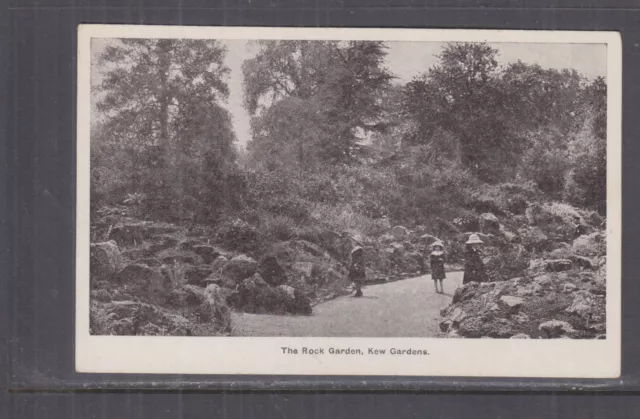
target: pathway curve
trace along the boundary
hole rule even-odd
[[[383,284],[367,286],[363,288],[364,296],[360,298],[345,296],[314,306],[312,316],[288,316],[235,313],[233,321],[235,336],[281,336],[304,337],[434,337],[439,335],[440,310],[449,304],[454,291],[462,282],[462,272],[449,272],[444,282],[445,294],[439,294],[435,292],[432,280],[429,275]]]

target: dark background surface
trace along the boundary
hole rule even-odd
[[[8,78],[0,96],[0,115],[7,115],[5,127],[0,117],[0,137],[9,139],[0,152],[1,200],[5,204],[0,211],[0,276],[0,305],[4,310],[0,327],[7,339],[0,340],[0,367],[12,394],[0,393],[0,412],[16,418],[104,418],[128,416],[146,418],[209,416],[236,417],[327,417],[376,416],[477,417],[628,418],[638,416],[627,409],[640,402],[633,393],[640,391],[640,354],[638,298],[640,294],[639,267],[634,249],[638,249],[638,224],[634,192],[639,189],[640,167],[637,162],[640,106],[640,7],[637,1],[475,1],[423,1],[251,0],[154,2],[128,1],[14,0],[0,11],[0,23],[5,31],[0,68],[8,70]],[[74,373],[74,292],[76,28],[81,23],[163,24],[257,26],[401,27],[515,29],[616,30],[622,32],[624,65],[623,82],[623,317],[623,377],[619,380],[523,380],[436,378],[367,378],[366,382],[356,377],[246,377],[117,375],[78,374]],[[424,390],[469,391],[590,391],[591,395],[550,397],[548,393],[512,396],[493,394],[415,394]],[[178,387],[190,390],[297,390],[289,394],[175,393],[150,391]],[[358,390],[360,394],[328,394],[318,397],[301,390],[339,390]],[[71,391],[92,389],[147,389],[144,393]],[[415,392],[389,396],[376,393],[362,394],[366,389],[389,393],[405,390]],[[599,393],[615,391],[628,392],[620,396]],[[487,354],[488,362],[497,361]]]

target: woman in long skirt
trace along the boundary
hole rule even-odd
[[[360,297],[363,295],[362,290],[362,285],[366,278],[365,267],[364,255],[364,251],[362,247],[356,246],[352,251],[350,257],[351,258],[348,278],[353,282],[356,290],[355,297]]]
[[[463,284],[471,282],[488,282],[488,276],[486,272],[485,266],[480,253],[479,246],[484,243],[480,239],[477,234],[471,234],[466,244],[465,259],[465,267],[463,280]]]
[[[435,289],[437,293],[443,293],[443,281],[446,277],[444,265],[444,246],[442,242],[436,241],[432,247],[433,250],[430,255],[430,263],[432,279],[434,282]],[[438,289],[438,282],[440,285],[440,289]]]

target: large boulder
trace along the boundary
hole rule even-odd
[[[90,244],[90,271],[91,279],[94,280],[108,279],[114,274],[121,270],[124,266],[124,260],[115,241],[107,241],[109,242],[95,243]]]
[[[208,245],[194,245],[191,250],[196,254],[200,256],[205,264],[209,264],[213,262],[219,255],[220,257],[220,253],[215,247]]]
[[[575,331],[571,325],[571,324],[565,321],[555,320],[555,319],[544,322],[539,325],[539,330],[543,331],[545,337],[551,339],[555,338],[559,338],[573,334]]]
[[[272,245],[260,260],[258,271],[263,279],[271,286],[276,287],[280,285],[292,286],[302,293],[317,301],[322,300],[330,296],[340,295],[346,292],[348,285],[346,263],[342,263],[322,248],[304,240],[290,240]]]
[[[250,277],[256,273],[259,264],[253,259],[246,255],[238,255],[225,264],[221,271],[222,276],[228,278],[237,283],[239,283],[246,278]]]
[[[499,301],[510,311],[516,311],[521,307],[524,302],[523,298],[515,296],[511,296],[505,295],[501,297],[500,297]]]
[[[494,214],[490,213],[484,213],[480,215],[480,231],[485,234],[500,234],[501,227],[498,218]]]
[[[245,279],[239,287],[238,297],[235,301],[237,308],[247,312],[258,313],[283,314],[302,314],[307,315],[312,313],[311,304],[310,299],[299,290],[293,287],[285,285],[281,285],[277,287],[271,287],[261,278],[259,274],[256,274],[249,278]]]
[[[277,288],[270,287],[258,273],[252,276],[243,280],[238,289],[238,298],[234,301],[237,308],[247,312],[256,313],[263,313],[284,314],[287,312],[286,307],[286,303],[289,297],[285,291],[277,291]]]
[[[164,303],[172,289],[173,285],[170,278],[159,269],[140,264],[130,264],[112,277],[113,281],[123,287],[134,296],[140,299],[156,303]]]
[[[216,258],[211,264],[211,266],[214,271],[215,272],[219,272],[228,262],[228,258],[224,256],[221,255]]]
[[[598,232],[580,236],[573,241],[572,250],[575,254],[582,256],[593,257],[601,256],[606,254],[606,241],[604,235],[601,233]]]
[[[277,256],[273,255],[265,255],[260,261],[258,271],[262,278],[266,281],[271,285],[276,286],[286,283],[288,280],[285,270],[278,260]]]

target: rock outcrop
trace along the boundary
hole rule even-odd
[[[490,213],[482,213],[479,219],[480,227],[480,231],[485,234],[494,234],[492,235],[500,234],[501,228],[500,223],[498,219],[494,214]]]
[[[442,311],[441,330],[450,337],[477,338],[488,336],[494,338],[531,338],[538,339],[567,337],[572,338],[595,338],[603,335],[606,331],[606,318],[604,288],[596,281],[594,273],[585,271],[569,271],[543,274],[533,278],[516,278],[506,281],[479,284],[475,283],[466,284],[456,290],[451,305]]]
[[[246,278],[250,277],[255,274],[258,266],[257,262],[252,258],[246,255],[241,254],[228,261],[221,269],[221,275],[225,278],[229,279],[234,283],[238,284]]]
[[[108,279],[114,274],[120,271],[124,266],[124,260],[115,241],[107,241],[109,242],[97,243],[92,243],[90,249],[90,272],[92,281]]]

